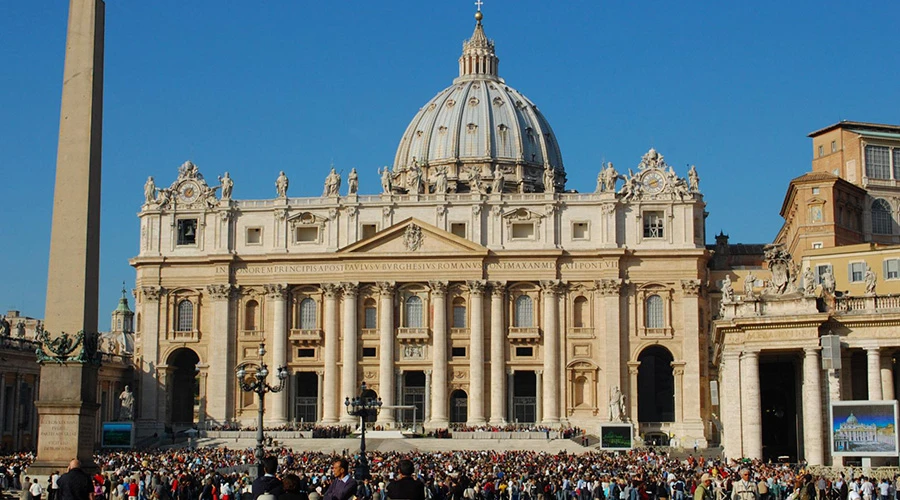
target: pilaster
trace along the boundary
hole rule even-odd
[[[209,376],[216,381],[209,392],[208,410],[210,418],[215,422],[221,423],[229,421],[233,417],[235,384],[234,365],[234,340],[231,309],[231,298],[236,289],[232,284],[209,284],[206,289],[206,294],[212,302],[212,314],[209,322],[210,330],[207,335],[210,339],[210,352],[214,354],[209,357]]]

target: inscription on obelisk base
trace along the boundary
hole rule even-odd
[[[55,471],[64,472],[72,458],[79,458],[86,473],[97,469],[92,457],[94,448],[96,432],[96,415],[99,405],[96,401],[96,395],[98,379],[98,366],[91,363],[67,362],[59,364],[51,362],[42,365],[41,376],[40,399],[35,403],[39,417],[39,434],[36,460],[29,468],[29,476],[48,476]]]

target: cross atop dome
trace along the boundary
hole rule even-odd
[[[477,78],[494,79],[498,78],[498,68],[499,60],[494,51],[494,42],[486,37],[482,24],[483,15],[481,10],[482,0],[477,0],[475,4],[478,10],[475,15],[477,23],[472,37],[463,43],[463,53],[459,60],[460,68],[460,77],[473,76]]]

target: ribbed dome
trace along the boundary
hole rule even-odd
[[[406,168],[416,163],[425,170],[425,179],[429,179],[439,167],[446,166],[450,188],[462,192],[470,190],[468,182],[474,170],[485,180],[492,179],[494,168],[498,166],[504,173],[504,192],[544,192],[545,167],[552,167],[555,172],[555,191],[563,190],[565,183],[565,172],[557,140],[548,122],[534,104],[525,96],[505,83],[497,74],[498,60],[494,52],[494,42],[486,38],[479,20],[472,38],[463,43],[463,54],[459,61],[460,75],[452,85],[439,93],[418,111],[401,139],[394,162],[394,175],[402,178]]]

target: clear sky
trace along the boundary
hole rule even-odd
[[[900,2],[795,1],[717,2],[639,2],[484,0],[485,31],[497,43],[501,77],[536,103],[553,126],[561,147],[570,188],[592,192],[601,161],[613,161],[621,171],[634,166],[652,145],[684,176],[688,164],[697,164],[709,214],[707,240],[723,229],[734,242],[771,242],[780,226],[779,210],[789,180],[809,170],[813,150],[807,133],[843,119],[900,124],[900,70],[894,21],[900,17]],[[112,0],[107,3],[100,326],[105,329],[124,280],[131,290],[135,275],[127,260],[137,253],[143,182],[151,174],[162,187],[175,180],[178,165],[190,158],[209,180],[228,170],[235,181],[234,198],[272,198],[279,169],[291,176],[290,196],[318,196],[332,160],[337,170],[359,169],[361,193],[378,193],[377,167],[392,164],[399,138],[418,109],[457,76],[461,42],[473,33],[474,0],[402,2],[342,1]],[[68,1],[0,1],[0,277],[0,311],[14,307],[33,317],[43,317]]]

